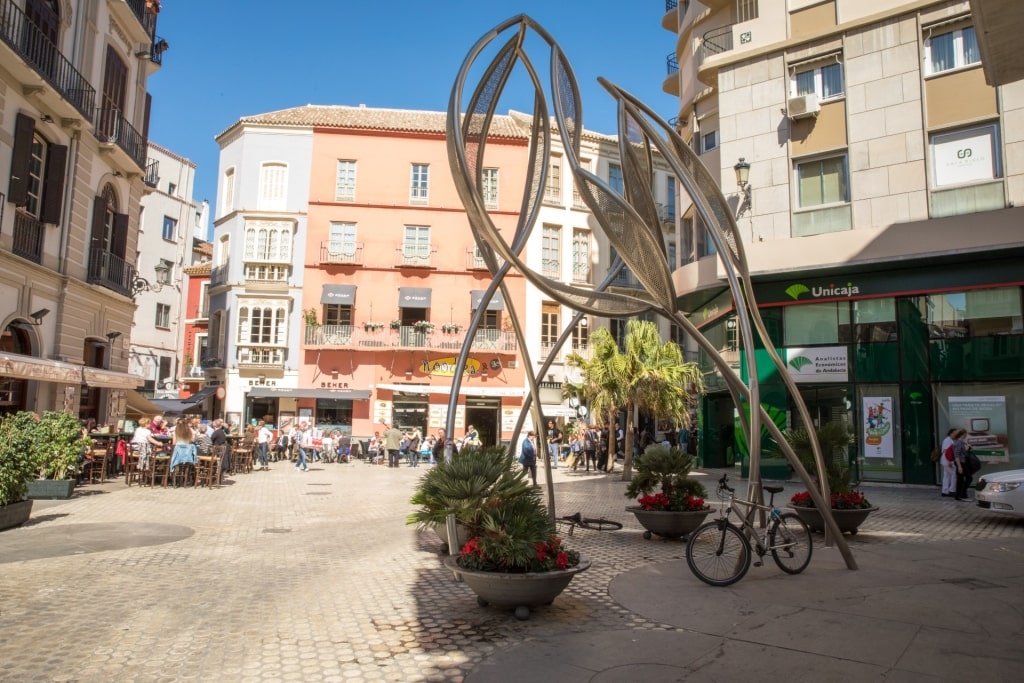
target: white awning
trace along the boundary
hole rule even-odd
[[[97,368],[84,367],[82,370],[84,382],[88,385],[92,387],[127,389],[133,389],[140,386],[145,382],[144,378],[132,374]]]
[[[527,391],[523,388],[501,387],[468,387],[464,385],[460,387],[459,396],[497,397],[524,397]],[[451,386],[400,384],[377,384],[375,388],[405,393],[450,395]]]
[[[19,354],[6,353],[0,355],[0,376],[14,377],[21,379],[37,380],[49,382],[79,385],[82,381],[82,370],[81,366]]]

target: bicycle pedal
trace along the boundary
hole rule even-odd
[[[763,561],[759,560],[757,562],[756,560],[753,564],[754,567],[762,567],[763,565]]]

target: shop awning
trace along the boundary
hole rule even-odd
[[[356,292],[356,285],[346,284],[329,284],[323,286],[321,300],[322,304],[354,305],[354,300]]]
[[[495,292],[487,306],[487,310],[504,310],[504,303],[501,290]],[[484,295],[486,290],[471,290],[471,310],[477,310]]]
[[[399,287],[399,308],[429,308],[431,304],[431,296],[432,292],[431,288]]]
[[[523,397],[527,394],[525,388],[505,387],[468,387],[464,385],[460,389],[459,395],[464,396],[497,397]],[[378,384],[375,388],[400,392],[418,394],[433,394],[450,395],[451,387],[446,386],[391,384]]]
[[[202,412],[202,407],[198,404],[189,404],[181,399],[153,399],[150,401],[160,409],[158,413],[167,416],[181,416],[187,414],[198,414]]]
[[[82,382],[82,366],[17,354],[6,353],[0,355],[0,376],[13,377],[17,378],[78,385]]]
[[[141,377],[132,374],[97,368],[84,367],[82,370],[84,382],[91,387],[126,389],[133,389],[143,384],[145,380]]]
[[[371,391],[365,390],[341,389],[289,388],[267,387],[253,387],[249,392],[249,398],[275,397],[331,399],[354,400],[366,400],[370,398]]]
[[[181,399],[184,404],[195,404],[203,402],[207,398],[215,393],[218,387],[216,386],[210,386],[212,387],[207,387],[192,395],[184,399]]]
[[[150,399],[140,394],[133,389],[127,391],[126,402],[126,411],[127,415],[137,417],[144,416],[151,417],[164,414],[175,414],[166,410],[162,407],[157,405]]]

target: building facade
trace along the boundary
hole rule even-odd
[[[125,416],[128,391],[138,386],[136,376],[128,373],[127,345],[135,309],[133,298],[140,200],[146,190],[148,114],[151,102],[145,86],[148,78],[160,66],[167,43],[156,34],[158,5],[139,0],[98,3],[68,0],[28,0],[24,3],[4,2],[0,29],[0,106],[0,172],[7,178],[0,201],[0,346],[0,403],[4,412],[20,410],[62,410],[102,423],[115,423]]]
[[[962,427],[990,469],[1024,466],[1024,431],[1011,417],[1024,406],[1020,259],[1024,240],[1024,84],[986,85],[969,3],[826,0],[668,2],[662,24],[677,37],[664,89],[681,97],[677,126],[733,201],[762,316],[816,423],[843,421],[858,435],[852,448],[862,479],[933,484],[936,475],[929,454],[949,427]],[[680,266],[674,273],[681,307],[744,373],[747,350],[738,345],[731,302],[713,245],[692,208],[681,203]],[[731,463],[735,410],[712,363],[704,359],[710,390],[704,401],[701,427],[702,449],[708,465]],[[784,415],[788,426],[802,428],[779,378],[759,363],[764,402]]]

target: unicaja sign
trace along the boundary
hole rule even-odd
[[[810,294],[811,298],[838,297],[850,297],[859,294],[859,288],[849,282],[844,285],[837,285],[831,282],[827,287],[817,286],[810,288],[803,284],[797,283],[789,286],[785,291],[792,299],[797,300],[804,294]]]

